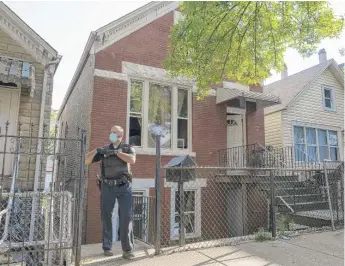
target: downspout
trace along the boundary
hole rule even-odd
[[[43,85],[41,103],[40,112],[39,125],[38,136],[38,140],[39,140],[43,137],[44,117],[46,101],[46,98],[48,86],[48,75],[50,70],[49,69],[51,65],[57,65],[59,64],[61,60],[61,56],[60,56],[55,60],[51,61],[45,65],[44,70],[44,74]],[[42,141],[38,141],[37,149],[36,162],[35,174],[34,183],[34,192],[36,192],[38,188],[38,184],[39,170],[40,165],[41,153],[40,155],[41,149]]]
[[[44,73],[42,93],[41,101],[40,114],[39,122],[38,139],[37,147],[36,162],[35,170],[34,185],[33,191],[34,191],[33,197],[31,217],[29,240],[32,241],[33,239],[35,220],[35,213],[37,200],[36,197],[35,192],[37,192],[39,183],[39,176],[41,160],[42,144],[43,140],[42,138],[44,134],[43,130],[44,124],[44,117],[47,91],[48,87],[48,77],[50,70],[51,65],[58,65],[60,62],[62,57],[58,55],[57,59],[49,62],[44,66]]]

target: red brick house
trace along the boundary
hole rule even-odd
[[[133,185],[134,192],[152,196],[154,192],[155,162],[155,154],[154,141],[149,132],[148,127],[158,120],[166,127],[166,136],[162,141],[162,164],[166,164],[174,156],[191,155],[199,165],[217,165],[218,150],[260,142],[264,146],[264,107],[278,103],[278,98],[268,95],[263,95],[261,86],[246,87],[232,82],[224,82],[223,87],[216,90],[210,90],[210,95],[202,100],[196,100],[194,85],[184,78],[170,79],[163,68],[163,62],[168,55],[169,29],[179,18],[178,2],[152,2],[129,14],[91,33],[58,115],[58,120],[61,126],[84,128],[88,130],[87,146],[89,151],[108,142],[109,129],[115,124],[124,126],[127,141],[136,146],[137,162],[132,168],[134,176]],[[87,172],[87,197],[85,211],[85,243],[101,242],[101,229],[99,205],[99,191],[94,179],[99,171],[99,165],[92,165]],[[165,218],[163,233],[170,234],[173,239],[175,189],[163,180],[164,190],[163,204],[171,213]],[[199,182],[191,194],[195,202],[200,201],[200,189],[207,186],[206,182]],[[197,214],[195,218],[195,236],[201,233],[201,221]],[[198,209],[203,204],[196,204]]]

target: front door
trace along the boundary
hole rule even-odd
[[[16,135],[17,123],[19,107],[19,91],[16,89],[6,89],[0,87],[0,177],[4,173],[5,176],[12,176],[12,171],[14,154],[10,154],[15,151],[15,140],[11,137],[5,137],[6,127],[8,127],[7,132],[7,136]],[[6,152],[5,149],[5,138],[6,140]],[[6,125],[7,121],[10,124]]]
[[[232,115],[227,115],[227,143],[228,153],[229,167],[244,167],[243,162],[244,164],[244,147],[245,143],[244,132],[244,126],[243,119],[244,115],[240,114],[236,114]]]

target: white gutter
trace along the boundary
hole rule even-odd
[[[42,138],[44,134],[43,130],[44,124],[44,117],[47,91],[48,87],[48,75],[50,71],[50,67],[55,64],[54,74],[57,67],[61,60],[62,56],[58,55],[57,59],[49,62],[44,66],[44,75],[42,93],[41,99],[40,116],[39,121],[38,140],[37,147],[36,164],[35,168],[34,187],[34,192],[37,192],[39,183],[39,176],[41,160],[42,146],[43,139]],[[31,217],[30,230],[29,239],[32,240],[33,238],[35,218],[36,203],[37,201],[36,197],[33,198],[32,207]]]

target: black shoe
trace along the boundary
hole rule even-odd
[[[113,256],[114,255],[112,251],[110,250],[105,250],[104,253],[105,256]]]
[[[123,257],[125,259],[130,260],[134,258],[134,256],[133,252],[130,252],[126,251],[128,252],[123,252],[122,258]]]

